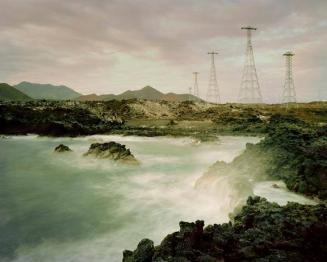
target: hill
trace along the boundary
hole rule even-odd
[[[62,86],[57,86],[49,84],[41,84],[25,82],[22,82],[15,86],[13,86],[17,89],[26,94],[32,98],[37,99],[63,100],[74,99],[80,96],[81,96],[81,94],[66,86],[60,85]]]
[[[31,98],[22,92],[11,86],[5,83],[0,83],[0,100],[5,101],[16,101],[14,100],[24,101],[31,100]]]
[[[83,95],[76,98],[75,100],[82,101],[101,101],[103,100],[102,96],[101,96],[94,94],[91,94],[87,95]]]
[[[130,90],[124,92],[118,95],[111,94],[105,95],[101,95],[99,96],[95,94],[86,95],[78,97],[77,100],[82,101],[100,101],[119,100],[138,99],[142,99],[156,101],[162,100],[169,101],[174,101],[178,102],[190,100],[195,101],[202,101],[201,99],[192,95],[188,94],[183,94],[169,93],[165,94],[149,86],[147,86],[141,89],[132,91]]]
[[[164,94],[157,90],[149,86],[147,86],[139,90],[131,91],[129,90],[119,95],[118,96],[118,100],[127,99],[131,99],[135,98],[139,99],[156,100],[161,100]]]

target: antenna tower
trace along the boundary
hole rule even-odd
[[[292,60],[294,55],[295,54],[291,52],[287,52],[282,55],[285,56],[286,60],[285,59],[286,65],[286,72],[285,81],[283,89],[282,98],[282,103],[295,103],[296,101],[296,95],[293,77],[292,68]]]
[[[217,103],[215,104],[220,103],[220,97],[218,85],[217,81],[215,63],[214,56],[219,54],[216,52],[212,51],[207,53],[211,56],[211,66],[210,71],[209,84],[207,94],[207,100],[208,102]]]
[[[253,27],[247,26],[249,27],[242,27],[241,30],[246,30],[247,34],[247,44],[245,58],[245,62],[244,66],[242,80],[239,95],[239,103],[262,103],[262,97],[259,83],[255,65],[253,50],[251,38],[252,34],[252,30],[253,31],[258,29]]]
[[[193,89],[194,95],[195,96],[199,97],[199,93],[198,82],[198,74],[200,73],[196,72],[193,72],[194,76],[194,85]]]

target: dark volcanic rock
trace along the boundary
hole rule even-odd
[[[154,244],[152,240],[147,239],[143,239],[138,245],[136,250],[134,252],[126,250],[123,254],[123,261],[126,262],[148,262],[152,261],[152,257],[154,253]]]
[[[71,152],[72,150],[67,146],[63,144],[61,144],[57,146],[54,150],[56,152]]]
[[[255,261],[327,261],[327,207],[323,205],[312,206],[293,203],[289,203],[285,206],[280,206],[274,203],[269,203],[265,199],[258,197],[250,197],[247,202],[239,214],[235,216],[234,223],[229,223],[218,225],[216,224],[205,227],[203,221],[198,221],[194,223],[180,222],[180,231],[166,236],[159,246],[155,247],[154,252],[150,244],[145,245],[142,240],[135,251],[124,251],[124,261],[128,262],[143,261]],[[144,260],[136,260],[136,254],[141,253]],[[144,250],[149,250],[148,256],[144,254]],[[149,246],[149,248],[144,248],[144,246]],[[146,243],[150,243],[148,239]]]
[[[122,124],[122,120],[117,117],[113,112],[99,109],[93,104],[82,104],[78,102],[68,101],[30,101],[32,102],[18,103],[0,103],[0,133],[5,134],[24,134],[33,133],[41,135],[54,136],[74,136],[107,133],[111,131],[115,128],[120,128]]]
[[[109,159],[116,161],[122,162],[122,163],[138,165],[139,163],[138,161],[126,146],[112,141],[111,142],[105,143],[92,143],[88,151],[83,155],[88,156],[90,155],[98,158]]]
[[[219,161],[214,164],[196,183],[198,187],[213,184],[222,176],[235,177],[256,181],[259,179],[271,178],[284,181],[288,189],[312,197],[317,197],[321,199],[327,199],[327,126],[319,127],[307,125],[298,120],[291,118],[286,120],[282,117],[277,115],[271,118],[269,125],[269,132],[264,139],[257,144],[247,144],[245,151],[230,163],[226,163]]]

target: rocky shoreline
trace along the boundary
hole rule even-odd
[[[285,109],[282,105],[251,105],[231,104],[217,105],[201,102],[188,101],[182,102],[152,101],[131,99],[119,101],[55,101],[39,100],[24,102],[0,102],[0,134],[22,135],[31,133],[48,136],[75,136],[97,134],[114,134],[148,136],[190,136],[202,141],[208,141],[217,139],[217,135],[266,135],[269,131],[267,126],[272,116],[278,114],[300,119],[306,123],[318,125],[327,123],[327,102],[298,104],[296,108]]]
[[[175,261],[207,261],[327,261],[327,208],[325,203],[315,206],[292,203],[282,206],[267,201],[259,197],[249,197],[245,206],[235,209],[239,211],[228,224],[204,226],[204,221],[198,221],[194,223],[180,222],[180,230],[165,237],[159,246],[154,247],[153,242],[147,239],[142,240],[134,251],[124,251],[123,262],[149,261],[166,262]],[[247,144],[246,150],[229,164],[218,160],[196,183],[197,188],[212,186],[223,176],[233,177],[244,186],[248,183],[242,183],[262,179],[280,179],[284,181],[289,189],[295,192],[320,199],[324,203],[327,198],[327,126],[318,126],[307,123],[299,119],[281,115],[274,115],[267,125],[268,132],[263,140],[257,144]]]
[[[85,104],[77,104],[73,101],[67,101],[63,102],[55,101],[31,101],[27,102],[14,102],[16,103],[4,102],[0,103],[0,133],[10,135],[25,135],[30,133],[47,136],[77,136],[86,135],[107,133],[115,129],[119,129],[122,124],[122,120],[114,115],[110,114],[102,114],[98,112],[94,112]]]
[[[249,197],[246,204],[238,214],[234,217],[232,222],[219,225],[215,224],[204,227],[204,221],[198,221],[194,223],[180,222],[180,230],[166,236],[158,246],[154,247],[153,242],[147,239],[142,240],[134,251],[124,250],[123,255],[123,262],[142,262],[153,261],[157,262],[194,261],[204,262],[225,261],[319,261],[327,261],[327,205],[318,205],[314,206],[289,203],[284,207],[274,203],[270,203],[261,197]]]
[[[235,176],[235,182],[243,180],[249,181],[268,178],[284,181],[290,190],[302,194],[319,199],[324,203],[327,197],[327,103],[299,104],[297,108],[286,109],[278,105],[247,106],[243,105],[215,105],[191,102],[158,102],[130,100],[126,101],[95,102],[58,101],[40,101],[8,103],[0,103],[0,134],[23,134],[32,133],[51,136],[74,136],[94,134],[98,133],[149,136],[187,136],[203,141],[216,140],[218,135],[259,135],[265,137],[257,144],[247,144],[245,151],[230,163],[216,162],[197,182],[197,187],[208,184],[214,184],[222,175]],[[327,261],[327,222],[325,205],[309,206],[292,203],[282,207],[259,198],[249,198],[246,205],[235,217],[232,223],[204,227],[204,222],[189,223],[181,222],[181,230],[167,236],[158,247],[154,247],[151,240],[142,240],[136,250],[124,252],[124,261],[162,261]]]
[[[315,127],[307,124],[299,120],[286,118],[279,115],[275,115],[268,124],[269,132],[258,144],[247,144],[246,149],[241,155],[237,157],[229,164],[219,161],[214,164],[197,182],[197,186],[200,187],[209,183],[214,183],[222,174],[226,176],[233,176],[250,180],[267,179],[275,179],[284,181],[289,190],[312,197],[315,197],[323,200],[327,200],[327,126],[319,127]]]

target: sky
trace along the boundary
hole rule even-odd
[[[288,50],[294,51],[293,72],[298,101],[309,101],[327,98],[327,0],[321,0],[137,0],[70,0],[0,0],[0,82],[15,84],[24,81],[68,86],[83,94],[117,94],[127,90],[135,90],[149,85],[163,92],[187,93],[193,82],[192,72],[199,71],[200,96],[205,98],[208,86],[210,62],[207,52],[214,50],[219,52],[215,60],[219,87],[222,102],[236,102],[238,97],[244,61],[246,38],[245,33],[240,28],[249,24],[258,28],[253,35],[254,56],[264,102],[273,103],[280,100],[285,74],[285,58],[281,55]]]

